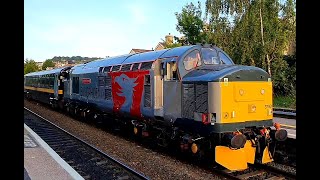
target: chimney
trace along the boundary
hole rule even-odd
[[[165,36],[166,45],[167,44],[173,44],[173,37],[169,32],[169,34]]]

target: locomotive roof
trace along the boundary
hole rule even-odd
[[[153,61],[159,58],[169,57],[176,56],[180,56],[186,52],[188,50],[193,47],[195,46],[193,45],[191,46],[183,46],[169,49],[165,49],[156,51],[152,51],[141,53],[131,54],[127,54],[114,57],[110,57],[103,59],[93,61],[89,62],[82,66],[76,66],[72,68],[72,74],[90,73],[97,72],[98,72],[100,67],[103,67],[117,65],[135,63],[150,61]]]
[[[174,48],[169,49],[169,50],[160,56],[159,58],[171,57],[176,56],[180,56],[187,52],[190,49],[198,45],[191,45],[189,46],[182,46]]]
[[[54,74],[59,73],[66,68],[69,68],[67,67],[61,67],[63,68],[58,68],[50,70],[46,70],[42,71],[34,72],[23,75],[25,76],[37,76],[50,74]]]

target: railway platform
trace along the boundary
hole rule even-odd
[[[24,180],[44,180],[42,179],[51,180],[55,180],[62,179],[67,180],[80,179],[84,179],[68,164],[54,151],[33,131],[24,123]]]
[[[282,128],[286,129],[288,133],[288,138],[295,139],[296,139],[296,119],[290,119],[278,117],[274,117],[273,120],[273,122],[278,123],[280,124]]]

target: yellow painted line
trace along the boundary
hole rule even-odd
[[[54,89],[42,88],[32,87],[28,86],[24,86],[25,89],[37,91],[49,93],[54,93]],[[63,94],[63,90],[58,90],[58,94]]]
[[[280,124],[280,126],[294,128],[296,128],[296,126],[288,125],[284,124]]]

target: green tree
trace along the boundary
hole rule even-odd
[[[201,18],[202,13],[201,9],[201,5],[199,1],[197,6],[196,6],[192,3],[186,5],[186,6],[182,8],[182,12],[181,13],[177,13],[176,11],[175,15],[176,17],[178,22],[176,26],[177,31],[184,34],[188,43],[193,44],[204,41],[203,30],[203,21]]]
[[[35,61],[31,59],[30,60],[26,59],[24,63],[24,74],[30,73],[33,72],[39,71],[39,69]]]
[[[51,60],[47,59],[43,64],[42,66],[42,70],[46,70],[47,67],[54,67],[55,65],[55,63]]]
[[[296,35],[295,30],[295,0],[286,0],[285,2],[277,0],[206,0],[205,9],[205,17],[201,21],[201,11],[200,6],[196,7],[191,3],[182,8],[182,13],[175,13],[177,20],[177,30],[186,36],[186,39],[200,42],[204,41],[212,44],[216,44],[229,54],[236,64],[250,65],[259,67],[265,69],[271,75],[276,88],[275,89],[276,93],[283,94],[292,94],[295,90],[294,82],[295,76],[295,66],[291,66],[284,58],[286,49],[293,43],[295,44],[295,39]],[[200,26],[204,23],[207,29]],[[291,58],[294,62],[296,58]]]

